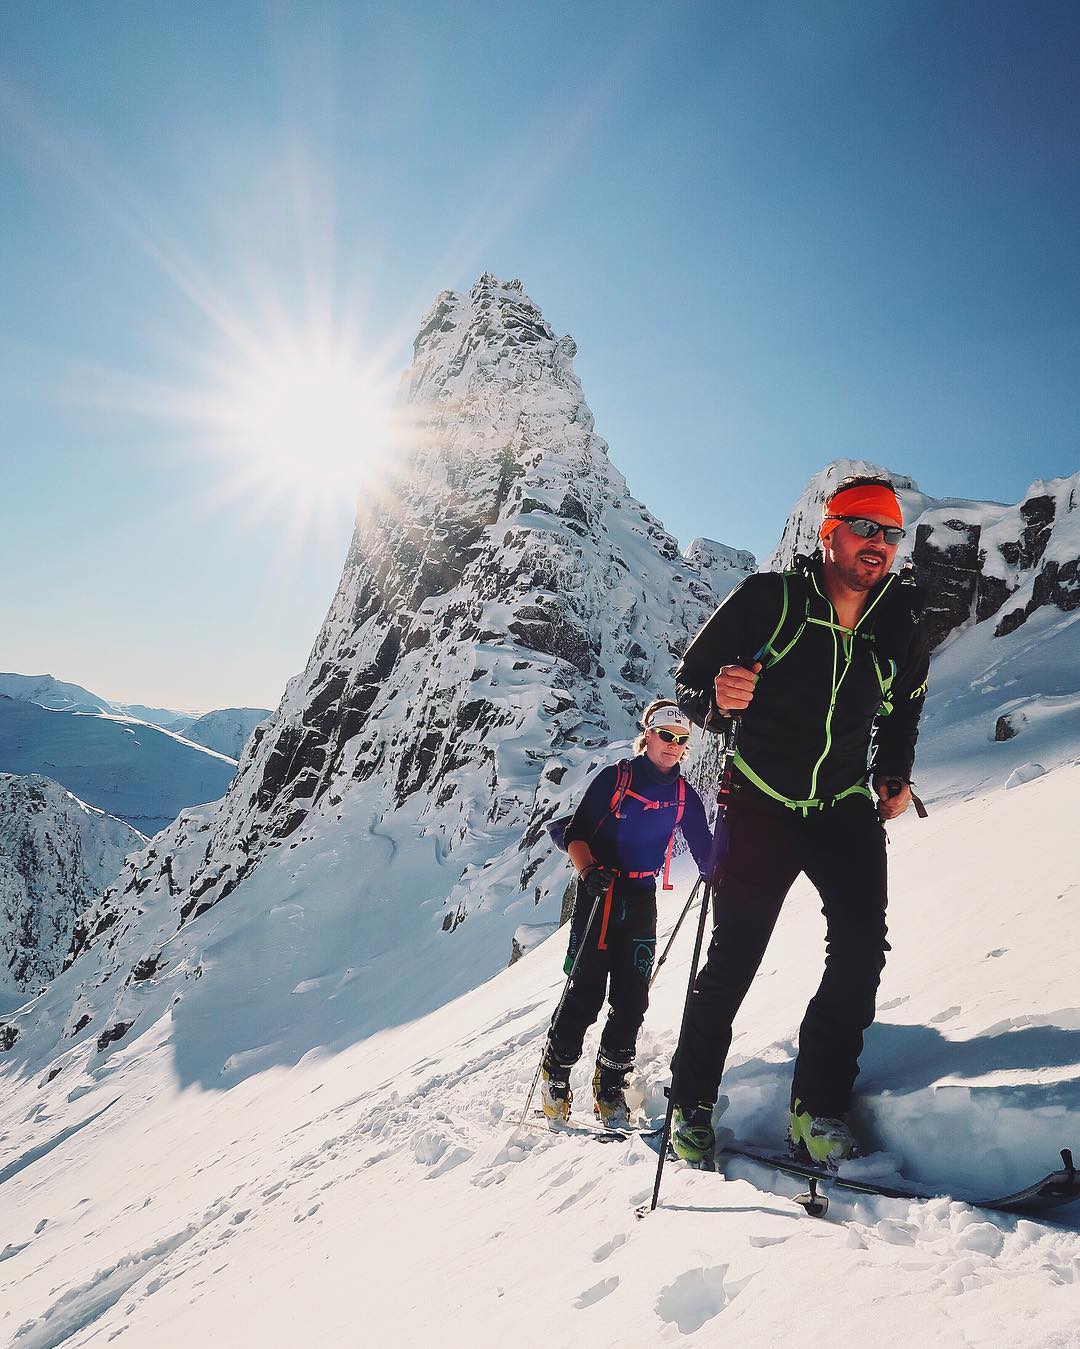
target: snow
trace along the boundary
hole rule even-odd
[[[242,708],[217,709],[197,718],[179,718],[169,729],[181,735],[187,740],[207,747],[234,760],[238,760],[254,729],[271,715],[270,709]]]
[[[298,849],[299,887],[284,867],[262,866],[235,897],[187,925],[160,1009],[141,1034],[100,1051],[86,1038],[61,1053],[57,1078],[45,1086],[46,1059],[7,1073],[0,1119],[11,1289],[0,1325],[14,1346],[103,1343],[125,1329],[134,1343],[342,1344],[390,1339],[401,1345],[547,1344],[582,1335],[597,1345],[734,1342],[747,1345],[879,1343],[1066,1345],[1080,1320],[1080,1212],[1063,1210],[1056,1224],[982,1213],[957,1200],[890,1201],[834,1191],[828,1220],[805,1219],[789,1201],[802,1183],[732,1159],[721,1177],[668,1166],[659,1211],[640,1221],[633,1210],[650,1197],[656,1157],[641,1139],[604,1146],[537,1127],[514,1130],[562,981],[563,937],[557,934],[485,984],[420,1016],[428,990],[403,986],[387,966],[364,997],[365,957],[396,944],[392,912],[357,934],[349,906],[327,907],[328,877],[348,860],[324,838]],[[1080,768],[1074,761],[1010,793],[1003,786],[943,800],[925,822],[908,815],[891,826],[891,954],[863,1061],[857,1122],[871,1147],[892,1157],[909,1179],[967,1195],[1013,1189],[1056,1165],[1060,1146],[1080,1146],[1080,1022],[1073,955],[1080,937],[1080,892],[1072,835]],[[784,1117],[796,1025],[821,968],[821,917],[811,888],[797,885],[739,1021],[717,1123],[748,1139],[776,1140]],[[655,988],[632,1094],[659,1121],[693,936],[687,923]],[[661,937],[675,920],[691,877],[684,871],[677,891],[662,900]],[[585,1113],[595,1029],[572,1082]]]
[[[110,704],[81,686],[60,681],[49,675],[30,676],[14,673],[0,673],[0,695],[37,704],[55,710],[82,711],[110,711]]]

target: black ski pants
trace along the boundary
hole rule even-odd
[[[680,1049],[673,1064],[673,1095],[678,1104],[715,1103],[732,1035],[732,1023],[760,965],[788,891],[800,873],[805,873],[819,892],[826,921],[826,955],[824,975],[802,1021],[791,1095],[813,1115],[841,1116],[848,1111],[865,1030],[874,1019],[877,988],[885,962],[887,889],[886,836],[873,804],[861,793],[803,817],[795,811],[767,809],[733,800],[728,809],[730,842],[714,895],[715,925],[705,962],[696,979]]]
[[[567,969],[582,946],[582,952],[562,1007],[550,1025],[549,1040],[556,1058],[563,1064],[574,1064],[581,1055],[586,1031],[596,1021],[607,995],[610,1007],[601,1037],[600,1050],[611,1065],[630,1068],[635,1058],[637,1037],[648,1005],[648,987],[654,961],[657,917],[655,883],[651,881],[616,881],[605,926],[603,896],[590,925],[593,902],[579,889],[570,931]]]

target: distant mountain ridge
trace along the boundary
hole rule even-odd
[[[271,715],[271,709],[251,708],[223,708],[190,719],[182,718],[168,728],[187,739],[235,759],[239,758],[254,729]]]
[[[49,675],[30,676],[14,673],[0,673],[0,696],[33,703],[53,710],[99,712],[111,712],[115,710],[109,702],[78,685],[60,681]]]
[[[162,728],[107,712],[49,710],[33,702],[0,696],[0,771],[22,775],[39,774],[57,781],[82,800],[121,819],[149,838],[171,823],[184,807],[216,799],[224,793],[235,770],[235,762],[218,752],[190,743]]]

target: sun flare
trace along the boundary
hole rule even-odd
[[[395,445],[389,392],[347,351],[312,350],[265,354],[249,367],[228,378],[217,406],[222,448],[271,490],[275,488],[310,499],[346,494],[351,500],[365,481],[384,472]]]

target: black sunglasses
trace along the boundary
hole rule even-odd
[[[689,739],[689,733],[678,733],[662,728],[658,728],[655,732],[663,742],[679,745],[684,745]]]
[[[841,515],[827,518],[845,523],[856,536],[869,540],[875,539],[879,531],[886,545],[895,546],[905,537],[906,532],[903,528],[896,526],[886,526],[864,517]]]

